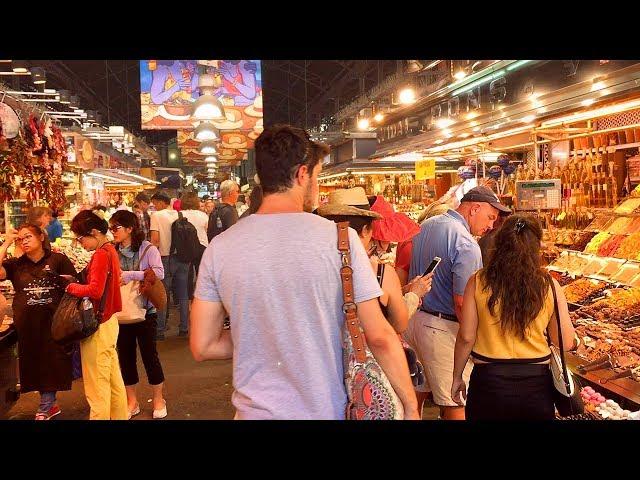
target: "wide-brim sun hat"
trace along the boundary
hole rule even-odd
[[[377,195],[375,203],[371,206],[371,210],[380,214],[382,218],[373,222],[372,226],[373,230],[372,239],[380,241],[398,243],[409,240],[420,232],[420,227],[406,215],[400,212],[395,212],[392,205],[385,200],[383,196]]]
[[[317,212],[320,216],[355,216],[370,217],[374,219],[381,219],[382,215],[371,210],[369,204],[365,191],[361,186],[348,189],[339,189],[329,193],[328,199],[328,203],[318,207]]]

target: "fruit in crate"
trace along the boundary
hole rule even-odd
[[[587,245],[584,250],[585,253],[597,254],[598,250],[603,243],[612,237],[609,233],[605,232],[600,232],[595,235]]]

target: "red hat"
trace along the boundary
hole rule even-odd
[[[404,213],[395,212],[391,204],[386,201],[381,195],[378,195],[370,210],[381,214],[384,218],[373,221],[373,233],[372,238],[376,240],[397,243],[407,241],[419,233],[420,227]]]

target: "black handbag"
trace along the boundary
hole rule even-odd
[[[82,298],[76,297],[65,292],[54,314],[51,327],[51,336],[54,341],[61,345],[67,345],[81,340],[87,338],[95,333],[98,329],[102,319],[111,276],[111,270],[108,270],[104,291],[101,298],[98,311],[94,313],[91,301],[87,297]],[[86,276],[81,273],[81,277]]]
[[[558,331],[558,337],[560,346],[556,349],[549,341],[551,352],[550,367],[551,373],[554,378],[553,387],[553,394],[554,404],[558,413],[561,417],[565,417],[584,413],[584,404],[580,392],[580,385],[577,380],[576,376],[571,374],[567,368],[564,353],[562,331],[557,298],[553,281],[551,281],[551,286],[554,302],[554,314],[556,318]]]

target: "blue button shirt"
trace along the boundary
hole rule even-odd
[[[412,257],[409,276],[410,279],[418,275],[422,275],[435,256],[443,259],[435,270],[431,291],[424,296],[422,308],[428,310],[451,315],[455,315],[453,294],[462,296],[469,278],[478,270],[482,268],[482,259],[480,247],[470,232],[470,227],[464,218],[454,210],[449,210],[445,213],[430,218],[422,224],[420,233],[413,238],[412,245]]]

